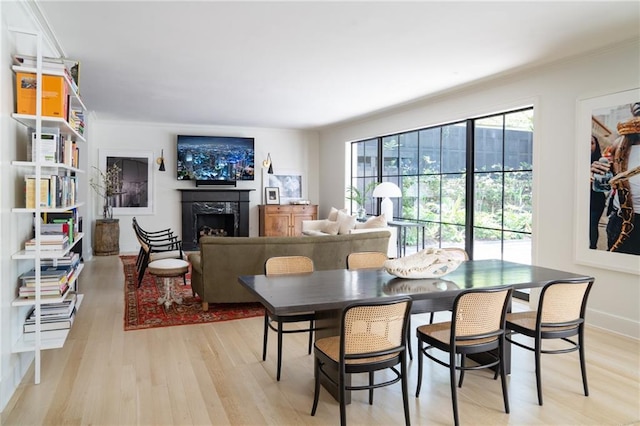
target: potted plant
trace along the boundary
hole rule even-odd
[[[90,179],[90,185],[94,190],[103,200],[103,219],[113,219],[113,212],[112,199],[113,195],[120,193],[122,188],[121,171],[120,167],[116,164],[111,165],[113,166],[107,168],[106,173],[95,167],[94,168],[97,172],[96,177]]]
[[[357,217],[360,219],[364,219],[366,215],[365,203],[370,193],[377,183],[378,182],[373,181],[366,185],[364,189],[362,190],[353,185],[349,186],[346,190],[347,193],[346,198],[351,201],[357,204]]]

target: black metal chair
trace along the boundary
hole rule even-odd
[[[541,292],[537,310],[524,312],[513,313],[507,314],[506,325],[508,331],[506,339],[514,345],[535,352],[535,370],[539,406],[543,404],[541,377],[541,354],[561,354],[570,352],[579,351],[579,356],[585,397],[589,395],[588,389],[584,348],[584,332],[585,314],[588,296],[595,280],[585,281],[554,281],[545,285]],[[559,339],[569,344],[561,348],[555,349],[542,349],[542,340]],[[534,339],[533,344],[529,345],[513,339],[514,334],[520,334]],[[578,336],[577,342],[568,338],[573,336]]]
[[[346,425],[346,412],[345,395],[346,391],[369,390],[369,405],[373,404],[373,393],[374,389],[390,385],[401,381],[405,424],[410,425],[410,417],[408,401],[407,378],[406,341],[408,320],[411,304],[411,298],[404,296],[373,302],[361,302],[352,304],[344,309],[341,320],[340,335],[318,339],[315,343],[315,378],[314,399],[311,415],[315,415],[319,400],[321,375],[339,389],[340,415],[340,425]],[[346,385],[346,374],[368,373],[369,378],[367,385]],[[375,382],[374,373],[381,370],[387,370],[394,375],[391,379],[385,376],[384,381]],[[335,371],[338,371],[338,381],[335,380]],[[400,372],[396,367],[400,363]]]
[[[418,343],[418,381],[415,397],[419,396],[422,382],[423,362],[423,355],[441,365],[448,367],[450,371],[450,383],[455,426],[459,424],[456,382],[456,371],[461,371],[458,386],[462,386],[465,370],[475,370],[492,367],[496,367],[495,380],[500,374],[505,411],[509,414],[509,404],[504,359],[505,336],[506,332],[505,320],[513,289],[509,288],[499,288],[495,289],[465,290],[456,297],[452,312],[452,321],[419,326],[416,332]],[[466,366],[466,356],[482,353],[489,360],[478,365]],[[433,347],[449,354],[448,362],[443,361],[428,351]],[[456,358],[460,354],[460,365],[456,364]]]

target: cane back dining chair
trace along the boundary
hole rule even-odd
[[[465,249],[459,248],[451,247],[449,248],[443,248],[441,249],[455,254],[466,261],[470,259]],[[412,310],[412,314],[417,314],[424,313],[424,309],[421,309],[419,304],[414,304]],[[429,324],[432,324],[434,322],[434,318],[435,312],[431,311],[429,318]],[[409,344],[408,352],[411,360],[413,359],[413,356],[411,344]],[[412,326],[411,325],[411,316],[409,322],[409,333],[411,333]]]
[[[542,288],[538,304],[537,310],[507,314],[506,325],[508,330],[506,339],[517,346],[534,352],[536,382],[539,405],[543,405],[541,374],[541,354],[560,354],[578,351],[583,384],[584,395],[589,396],[587,379],[584,346],[584,334],[585,314],[587,301],[594,279],[583,281],[554,281],[547,284]],[[542,340],[559,339],[565,343],[561,348],[551,349],[543,349]],[[531,344],[514,339],[517,334],[523,335],[534,339]],[[577,335],[577,340],[569,338]]]
[[[264,325],[263,350],[262,359],[266,361],[269,328],[277,333],[277,380],[279,381],[281,377],[282,353],[282,342],[284,334],[297,333],[309,333],[308,352],[310,355],[313,343],[313,334],[316,316],[314,312],[305,312],[297,314],[283,315],[276,315],[265,308]],[[314,271],[314,265],[312,259],[305,256],[281,256],[267,259],[265,266],[265,272],[266,276],[275,275],[298,274],[310,273]],[[285,329],[284,324],[300,323],[298,322],[309,322],[308,328],[297,328]]]
[[[352,270],[372,268],[381,269],[388,258],[386,253],[378,252],[352,252],[347,257],[347,269]]]
[[[458,387],[462,387],[465,371],[495,367],[494,380],[499,374],[501,381],[505,412],[509,414],[509,404],[504,359],[506,313],[511,299],[513,289],[506,287],[501,288],[468,290],[464,291],[457,296],[454,302],[451,321],[418,326],[416,333],[418,341],[418,378],[416,397],[418,397],[421,389],[423,366],[423,355],[437,363],[449,368],[452,405],[455,425],[459,424],[458,406],[456,384],[456,372],[460,371]],[[466,365],[466,356],[475,354],[486,354],[488,359],[477,365]],[[443,361],[430,352],[433,347],[449,354],[448,362]],[[461,363],[456,364],[456,359],[459,354]]]
[[[405,422],[406,426],[410,424],[407,383],[406,334],[407,321],[410,311],[411,301],[410,297],[403,296],[372,302],[360,302],[349,305],[343,311],[341,318],[340,335],[318,339],[314,344],[315,362],[315,378],[314,399],[311,415],[315,415],[319,400],[321,375],[339,389],[340,417],[340,425],[346,425],[346,412],[345,395],[346,391],[369,390],[369,405],[373,404],[373,393],[374,389],[390,385],[401,381]],[[346,374],[368,373],[368,385],[346,385]],[[387,369],[394,375],[391,379],[375,382],[374,372]],[[334,379],[335,370],[338,370],[338,382]],[[396,367],[400,363],[400,372]]]

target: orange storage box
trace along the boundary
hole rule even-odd
[[[42,75],[43,86],[42,95],[42,116],[62,118],[66,120],[67,116],[68,89],[63,76]],[[35,115],[36,111],[36,74],[20,72],[16,72],[16,109],[17,113],[22,114]]]

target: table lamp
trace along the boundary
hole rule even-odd
[[[381,213],[384,214],[387,221],[393,221],[393,203],[390,199],[390,197],[401,197],[402,195],[401,189],[395,184],[391,182],[383,182],[376,186],[372,194],[373,197],[378,198],[384,198],[381,203]]]

